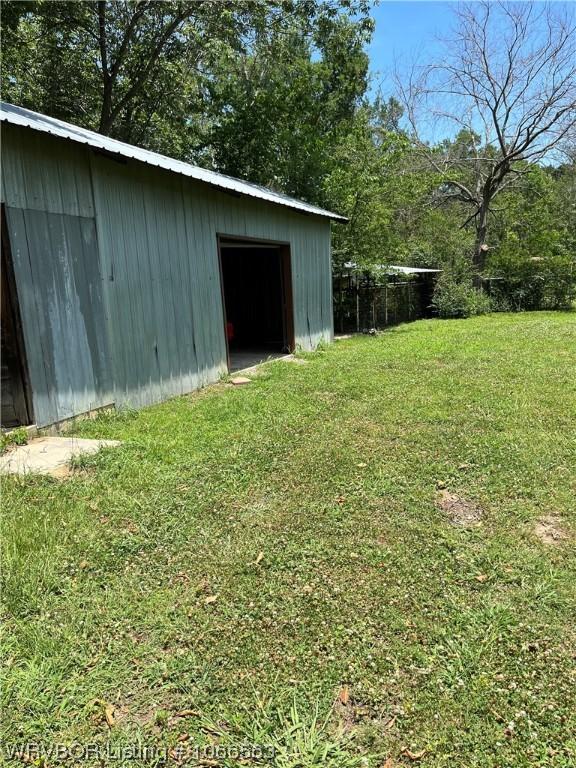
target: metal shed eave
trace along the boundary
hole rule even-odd
[[[244,181],[196,166],[107,137],[97,133],[51,117],[0,101],[0,121],[27,128],[78,143],[87,145],[102,152],[131,159],[185,176],[207,184],[214,188],[235,195],[240,195],[258,199],[288,208],[304,214],[317,216],[341,222],[347,222],[348,218],[249,182]]]

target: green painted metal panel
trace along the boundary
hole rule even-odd
[[[92,163],[101,259],[107,279],[107,302],[110,308],[110,337],[115,380],[116,403],[137,407],[175,395],[186,393],[218,378],[226,363],[220,297],[218,292],[216,312],[211,291],[219,290],[216,239],[212,245],[212,265],[216,272],[210,276],[205,270],[205,255],[197,243],[190,242],[180,177],[164,173],[151,181],[149,168],[136,166],[127,175],[125,167],[96,156]],[[211,321],[218,317],[217,326]]]
[[[87,148],[70,142],[48,141],[39,133],[23,130],[11,125],[2,124],[2,198],[6,205],[16,208],[67,214],[77,216],[94,217],[94,212]]]
[[[16,208],[6,208],[8,233],[11,244],[11,252],[24,337],[28,370],[33,390],[33,404],[34,418],[42,423],[50,423],[49,419],[57,411],[52,373],[46,347],[42,342],[45,332],[45,313],[38,303],[31,266],[26,228],[23,210]]]
[[[104,326],[102,290],[94,219],[35,210],[23,210],[6,207],[7,221],[30,379],[35,420],[41,426],[64,420],[111,402],[111,375],[106,332]]]

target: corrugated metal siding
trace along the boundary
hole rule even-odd
[[[102,289],[94,219],[90,218],[7,207],[6,214],[23,328],[36,422],[39,426],[63,420],[111,402],[110,367],[103,313]]]
[[[210,251],[207,247],[208,230],[203,228],[196,211],[186,213],[181,180],[178,176],[152,171],[144,166],[126,168],[104,158],[94,156],[92,163],[101,259],[107,280],[107,293],[110,310],[110,334],[117,403],[138,407],[175,395],[185,393],[216,380],[226,367],[226,359],[215,236]]]
[[[71,143],[48,141],[39,133],[19,129],[4,122],[1,133],[2,165],[2,200],[10,207],[94,218],[94,210],[88,161],[88,148]]]
[[[314,349],[321,340],[328,341],[332,340],[330,229],[330,224],[324,220],[292,213],[287,213],[262,203],[255,203],[239,200],[232,206],[223,194],[211,191],[207,196],[201,188],[195,187],[197,197],[210,207],[213,219],[213,234],[217,233],[235,236],[246,236],[290,243],[292,272],[295,334],[297,345],[306,350]]]
[[[11,240],[16,240],[20,265],[17,278],[27,296],[22,307],[29,361],[35,361],[35,415],[39,425],[56,421],[111,399],[118,405],[138,407],[193,390],[216,380],[227,367],[216,235],[243,236],[290,243],[296,344],[306,350],[332,337],[330,221],[314,216],[307,216],[258,200],[226,194],[179,175],[131,161],[125,165],[59,139],[11,135],[3,150],[6,199],[10,210]],[[85,234],[95,223],[98,245],[79,247],[78,230]],[[60,217],[57,223],[39,223],[31,213],[42,209]],[[47,329],[47,320],[56,310],[62,333],[62,339]],[[86,259],[87,290],[82,289],[78,259]],[[45,229],[50,226],[61,233],[60,238],[45,239]],[[75,328],[75,347],[66,339],[66,328]],[[37,284],[40,278],[53,289],[42,291]],[[87,300],[94,316],[89,323],[86,317]],[[77,371],[70,370],[76,355],[81,361]],[[34,267],[25,271],[25,259]],[[32,338],[39,333],[40,344]]]
[[[94,193],[103,269],[108,278],[111,325],[110,334],[116,381],[116,403],[138,407],[173,395],[185,393],[216,380],[227,369],[216,235],[244,236],[290,242],[291,246],[296,344],[305,349],[313,349],[320,341],[332,338],[330,263],[330,225],[325,221],[280,210],[268,205],[226,195],[173,175],[141,165],[122,166],[109,159],[97,156],[92,158]]]
[[[87,148],[61,142],[46,143],[41,135],[4,125],[2,131],[2,198],[6,205],[7,222],[28,363],[35,421],[41,427],[113,402],[111,368],[105,319],[103,290]]]

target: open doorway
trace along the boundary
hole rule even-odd
[[[4,208],[2,205],[1,240],[0,328],[0,399],[1,407],[0,422],[2,428],[9,429],[30,424],[33,419],[29,402],[23,342],[9,244]]]
[[[222,288],[225,316],[225,330],[228,353],[228,364],[230,372],[249,367],[272,357],[278,357],[292,351],[294,347],[293,317],[290,260],[290,250],[287,244],[232,238],[221,236],[219,242]]]

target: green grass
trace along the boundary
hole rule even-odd
[[[146,743],[173,747],[177,744],[232,745],[255,743],[274,746],[277,756],[260,762],[282,768],[381,766],[389,756],[395,765],[489,767],[576,766],[576,567],[573,548],[576,517],[576,314],[536,313],[455,321],[421,321],[372,337],[353,338],[306,357],[308,365],[271,364],[247,387],[218,386],[140,412],[108,415],[75,428],[83,436],[122,439],[122,446],[81,461],[66,481],[37,478],[3,480],[4,608],[3,723],[6,741]],[[483,508],[482,523],[468,528],[454,526],[437,504],[439,486]],[[553,514],[567,538],[545,544],[533,532],[537,520]],[[105,724],[103,702],[115,707],[114,726]],[[336,699],[345,684],[351,697],[346,706]],[[232,758],[216,758],[216,765],[247,765]],[[404,750],[426,754],[413,762]]]

